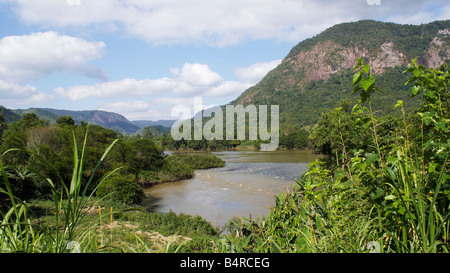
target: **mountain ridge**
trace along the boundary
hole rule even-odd
[[[402,73],[407,67],[411,60],[417,57],[419,63],[427,67],[435,68],[444,63],[450,63],[450,20],[437,21],[417,26],[413,25],[404,25],[367,20],[362,20],[356,22],[342,23],[329,28],[315,36],[305,40],[294,46],[278,66],[267,74],[259,83],[243,92],[239,97],[229,104],[280,105],[280,124],[292,123],[295,128],[309,128],[315,124],[323,112],[336,106],[336,103],[345,98],[351,99],[356,102],[357,97],[351,97],[352,83],[352,73],[351,69],[356,63],[357,58],[362,57],[365,62],[369,64],[380,88],[385,90],[384,94],[374,96],[374,108],[384,114],[391,114],[393,106],[398,99],[407,100],[410,94],[410,89],[402,84],[411,76]],[[410,108],[417,102],[413,100]]]
[[[151,126],[158,126],[162,132],[165,127],[170,127],[174,121],[167,120],[153,121],[131,121],[122,115],[118,113],[100,110],[71,110],[48,108],[9,109],[3,106],[0,106],[7,122],[10,123],[19,120],[23,114],[30,113],[34,113],[41,119],[47,120],[51,123],[56,123],[57,118],[61,116],[71,116],[77,124],[82,121],[96,125],[102,126],[102,127],[113,130],[120,133],[132,134],[137,132],[144,127]]]

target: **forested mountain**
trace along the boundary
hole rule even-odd
[[[2,114],[5,122],[8,123],[9,123],[20,120],[21,118],[21,116],[13,111],[9,109],[4,107],[5,106],[0,105],[0,111]]]
[[[82,121],[96,125],[98,125],[108,129],[112,129],[118,132],[127,134],[134,133],[141,128],[134,124],[122,115],[117,113],[95,110],[72,111],[70,110],[62,110],[47,108],[31,108],[29,109],[20,109],[8,110],[13,112],[20,117],[24,114],[29,113],[34,113],[41,119],[47,120],[51,123],[55,123],[58,117],[63,116],[71,116],[76,123],[80,123]]]
[[[96,125],[122,133],[129,134],[138,133],[145,127],[151,126],[158,129],[160,132],[164,132],[170,129],[170,128],[174,122],[173,120],[162,120],[156,121],[146,120],[130,121],[122,115],[118,113],[96,110],[70,111],[72,110],[61,110],[49,108],[10,109],[0,106],[0,110],[2,110],[6,122],[9,123],[20,120],[22,115],[28,113],[34,113],[41,119],[47,120],[52,124],[56,123],[56,120],[61,116],[71,116],[76,123],[80,123],[82,121]]]
[[[411,86],[403,86],[409,76],[402,73],[407,67],[411,60],[417,57],[419,63],[426,67],[435,68],[450,61],[450,20],[434,22],[422,25],[402,25],[391,23],[386,23],[369,20],[339,24],[328,29],[314,37],[303,41],[293,48],[283,60],[280,65],[267,74],[258,84],[248,89],[230,104],[280,105],[280,121],[281,129],[289,127],[297,129],[302,128],[307,128],[315,124],[323,112],[334,107],[342,99],[347,98],[356,101],[359,97],[350,95],[352,91],[352,79],[353,73],[351,69],[356,63],[356,59],[360,57],[371,66],[379,87],[384,93],[376,96],[373,101],[374,110],[378,110],[380,114],[390,114],[397,99],[408,99]],[[415,104],[409,104],[412,108]]]

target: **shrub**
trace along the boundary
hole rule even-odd
[[[105,197],[109,198],[113,200],[120,201],[126,204],[137,204],[141,202],[144,196],[143,190],[136,182],[134,176],[130,174],[114,173],[103,182],[98,188],[96,194],[100,197]]]

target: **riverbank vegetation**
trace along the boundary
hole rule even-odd
[[[87,124],[76,125],[71,117],[60,117],[56,124],[52,125],[33,114],[25,114],[21,120],[8,124],[2,122],[0,177],[0,213],[2,221],[0,227],[0,252],[68,252],[72,251],[93,252],[143,252],[174,251],[170,246],[179,246],[182,241],[184,249],[195,248],[197,243],[196,237],[215,236],[220,232],[206,221],[199,217],[172,213],[150,213],[138,205],[144,198],[142,186],[156,183],[169,182],[192,177],[195,169],[222,167],[225,163],[220,159],[211,155],[188,155],[184,156],[166,155],[161,147],[151,140],[142,138],[125,138],[110,130]]]
[[[437,69],[426,69],[414,60],[405,72],[412,77],[405,83],[412,88],[411,97],[421,96],[421,105],[407,115],[403,107],[408,101],[398,101],[394,107],[400,114],[396,116],[378,116],[371,107],[372,97],[381,92],[369,67],[359,58],[353,78],[354,94],[359,94],[360,102],[352,107],[347,101],[340,102],[337,108],[324,113],[310,136],[311,143],[315,150],[324,156],[324,160],[313,162],[305,174],[296,183],[295,190],[277,196],[277,205],[264,220],[237,219],[230,224],[233,231],[223,239],[228,249],[243,252],[357,252],[409,253],[449,252],[450,209],[449,154],[450,135],[449,96],[450,73],[447,66],[443,65]]]

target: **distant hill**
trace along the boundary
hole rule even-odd
[[[13,111],[0,105],[0,111],[2,111],[4,118],[7,124],[8,123],[9,123],[20,120],[21,118],[21,116],[17,114]]]
[[[402,74],[411,60],[417,57],[419,63],[434,69],[444,63],[450,63],[450,20],[434,22],[417,26],[386,23],[369,20],[336,25],[326,30],[314,37],[303,41],[296,45],[282,61],[280,65],[268,73],[259,83],[243,92],[239,97],[229,104],[280,105],[280,124],[282,128],[288,124],[297,128],[307,128],[315,124],[323,112],[336,106],[337,102],[344,98],[351,98],[354,102],[358,99],[358,95],[350,96],[352,89],[352,67],[356,64],[355,60],[360,57],[372,66],[372,71],[375,75],[377,86],[382,89],[385,93],[373,96],[374,108],[382,114],[392,114],[394,106],[398,99],[406,100],[411,94],[410,90],[411,86],[405,87],[404,84],[411,75]],[[418,103],[417,99],[404,104],[411,107]]]
[[[101,126],[105,128],[113,130],[120,133],[130,134],[139,133],[143,127],[151,126],[155,129],[156,127],[162,133],[170,129],[172,125],[175,121],[169,120],[150,121],[148,120],[130,121],[122,115],[117,113],[97,110],[87,110],[77,111],[46,108],[13,109],[9,109],[0,105],[0,109],[3,110],[3,114],[7,123],[9,123],[20,120],[22,115],[28,113],[34,113],[41,119],[49,120],[50,123],[56,123],[57,118],[61,116],[71,116],[77,124],[82,121]]]
[[[70,110],[61,110],[49,108],[32,108],[28,109],[19,109],[11,110],[16,114],[20,116],[26,113],[35,113],[39,118],[48,120],[52,123],[55,123],[58,117],[63,116],[71,116],[77,124],[83,121],[92,124],[98,125],[108,129],[112,129],[119,132],[123,133],[124,132],[128,134],[134,133],[141,128],[134,124],[127,119],[122,115],[117,113],[95,110],[72,111]]]
[[[156,121],[142,120],[137,120],[135,121],[130,121],[135,125],[136,125],[141,128],[148,127],[146,126],[151,126],[156,127],[154,126],[170,127],[168,128],[172,127],[172,126],[175,121],[173,120],[160,120]]]

